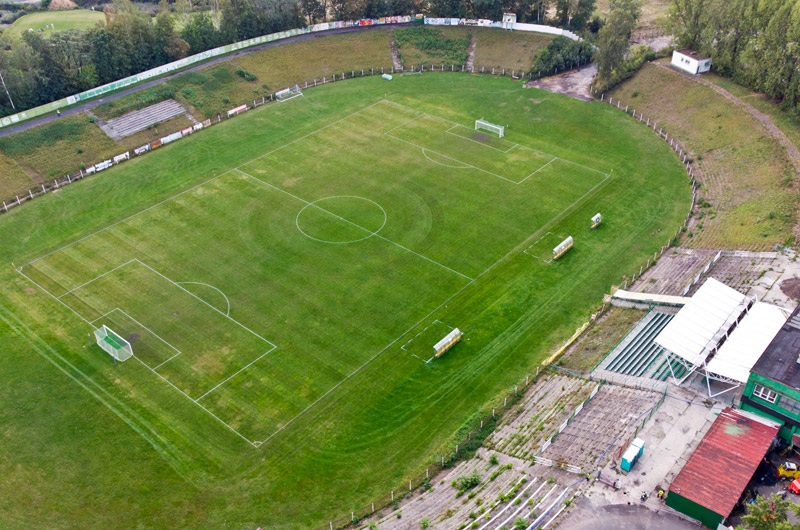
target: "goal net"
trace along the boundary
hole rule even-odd
[[[275,97],[278,102],[286,101],[295,97],[303,95],[299,85],[295,85],[294,87],[290,87],[279,91],[275,93]]]
[[[126,360],[133,356],[132,348],[129,342],[104,325],[103,325],[94,332],[97,345],[109,354],[116,360],[121,362]]]
[[[475,130],[479,130],[481,129],[490,131],[496,133],[500,138],[504,137],[504,126],[494,124],[483,119],[479,119],[475,121]]]

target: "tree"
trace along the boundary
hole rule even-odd
[[[221,43],[221,37],[214,25],[210,15],[206,12],[198,14],[191,19],[189,23],[184,26],[181,32],[182,39],[189,45],[189,53],[194,54],[216,47]]]
[[[609,84],[613,76],[614,70],[621,65],[628,50],[631,34],[636,22],[635,16],[639,16],[636,2],[626,2],[612,2],[612,5],[616,4],[615,8],[611,11],[605,25],[598,31],[597,42],[597,50],[594,57],[598,70],[597,78],[600,83]]]
[[[325,0],[299,0],[299,4],[307,24],[314,24],[322,21],[325,19],[327,6]]]
[[[788,521],[788,513],[791,508],[796,513],[800,512],[800,507],[783,498],[780,494],[774,494],[768,499],[759,495],[755,502],[747,505],[747,514],[742,516],[744,527],[739,527],[749,530],[800,530],[800,524],[793,524]]]
[[[555,10],[556,12],[555,21],[559,26],[566,27],[577,30],[582,30],[590,19],[595,7],[595,0],[555,0]]]
[[[678,37],[679,46],[697,49],[701,39],[701,35],[703,28],[703,16],[706,0],[672,0],[673,2],[669,16],[670,24],[672,32]]]

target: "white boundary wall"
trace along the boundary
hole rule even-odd
[[[392,24],[409,23],[415,20],[412,16],[391,16],[374,19],[366,19],[328,22],[261,36],[208,50],[86,91],[9,116],[0,118],[0,128],[8,126],[53,112],[59,109],[136,84],[149,79],[182,69],[215,57],[229,54],[239,50],[303,34],[328,31],[334,29]],[[465,25],[502,28],[502,21],[496,21],[450,18],[424,18],[425,25]],[[513,29],[519,31],[526,31],[565,36],[573,40],[580,40],[577,36],[569,31],[544,25],[515,23]]]

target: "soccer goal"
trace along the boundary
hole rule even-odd
[[[504,137],[504,126],[494,124],[483,119],[479,119],[475,121],[475,130],[479,130],[481,129],[490,131],[496,133],[500,138]]]
[[[304,95],[298,85],[293,86],[279,91],[275,93],[275,97],[277,101],[281,102],[286,101],[295,97]]]
[[[129,342],[104,325],[103,325],[94,332],[97,344],[105,351],[118,361],[122,362],[133,356],[132,348]]]

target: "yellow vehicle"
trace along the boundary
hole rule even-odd
[[[785,480],[792,480],[800,478],[800,469],[796,463],[792,462],[783,462],[778,468],[778,475],[780,479]]]

